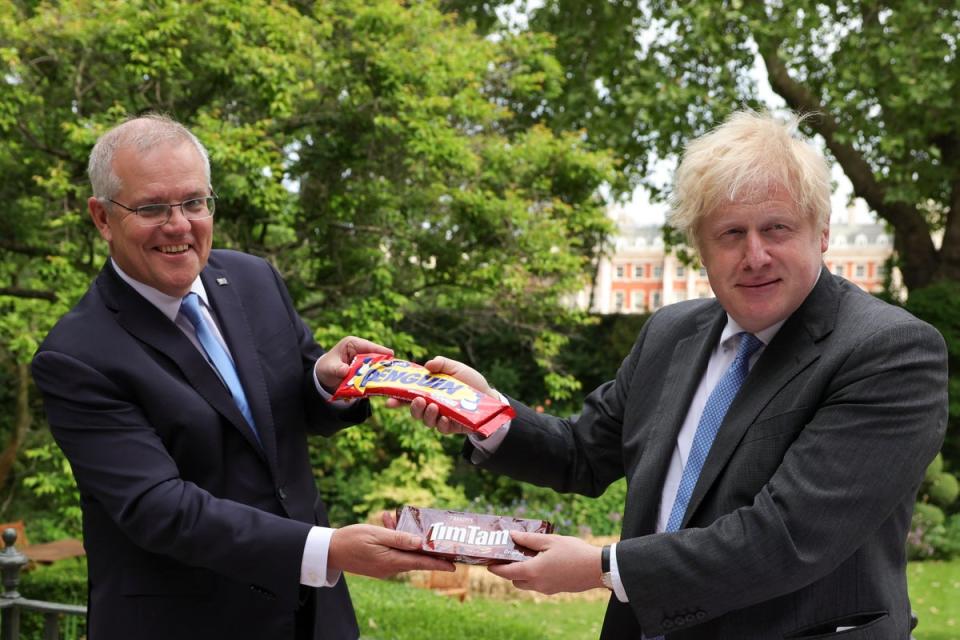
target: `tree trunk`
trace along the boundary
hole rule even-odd
[[[851,145],[837,140],[838,123],[826,107],[806,87],[791,77],[778,52],[780,41],[773,39],[759,39],[758,47],[767,69],[769,81],[773,90],[785,100],[788,106],[796,112],[817,114],[806,120],[810,127],[823,137],[827,146],[853,185],[855,195],[864,199],[868,205],[893,227],[895,235],[894,244],[901,261],[900,267],[904,283],[909,290],[925,287],[936,280],[960,271],[960,261],[955,264],[944,264],[943,255],[937,251],[930,234],[930,229],[922,212],[915,203],[886,201],[886,186],[877,180],[872,169],[860,153]]]
[[[6,485],[12,473],[13,466],[20,447],[27,433],[32,422],[32,417],[29,404],[29,395],[30,377],[28,364],[24,362],[16,362],[17,382],[14,425],[8,443],[0,455],[0,488]]]

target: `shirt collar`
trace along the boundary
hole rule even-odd
[[[719,343],[722,347],[728,345],[729,340],[738,334],[746,331],[727,313],[727,323],[722,332]],[[786,321],[786,318],[771,326],[752,334],[762,342],[764,346],[768,345],[779,330]]]
[[[112,257],[111,264],[119,276],[149,302],[156,307],[171,320],[175,322],[180,309],[182,298],[168,295],[152,287],[134,279],[123,271]],[[206,291],[198,274],[191,286],[191,291],[197,294],[205,306],[209,307]]]

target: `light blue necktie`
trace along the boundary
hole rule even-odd
[[[243,389],[233,362],[231,358],[214,334],[202,313],[200,306],[200,298],[195,292],[191,292],[183,299],[180,310],[194,327],[198,339],[204,350],[233,396],[234,401],[259,441],[259,436]]]
[[[764,344],[751,333],[741,332],[739,345],[734,361],[722,376],[708,397],[696,431],[666,528],[667,532],[677,531],[680,527],[690,499],[710,449],[729,407],[746,377],[749,371],[749,360],[755,351]]]
[[[741,332],[739,345],[734,361],[722,376],[708,398],[696,430],[691,449],[684,467],[679,487],[668,521],[665,532],[673,532],[679,529],[694,489],[710,449],[729,407],[746,377],[749,371],[749,361],[754,352],[763,345],[762,341],[748,332]],[[647,637],[646,640],[663,640],[663,636]]]

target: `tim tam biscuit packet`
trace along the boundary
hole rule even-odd
[[[408,506],[397,508],[397,530],[412,533],[423,538],[421,550],[425,554],[438,556],[460,563],[481,565],[498,564],[522,561],[534,556],[538,553],[515,544],[510,535],[511,530],[539,533],[553,533],[553,523],[547,521]]]
[[[349,372],[333,396],[333,400],[374,395],[391,396],[405,400],[422,397],[438,405],[440,414],[485,437],[516,416],[509,404],[485,394],[446,374],[435,374],[420,365],[382,354],[359,354],[353,358]]]

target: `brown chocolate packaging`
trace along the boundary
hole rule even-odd
[[[516,545],[509,534],[510,530],[540,533],[553,533],[553,523],[543,520],[534,520],[487,514],[482,514],[408,506],[397,508],[397,530],[412,533],[423,538],[421,549],[423,553],[446,558],[455,562],[480,565],[524,561],[536,555],[535,551]]]

